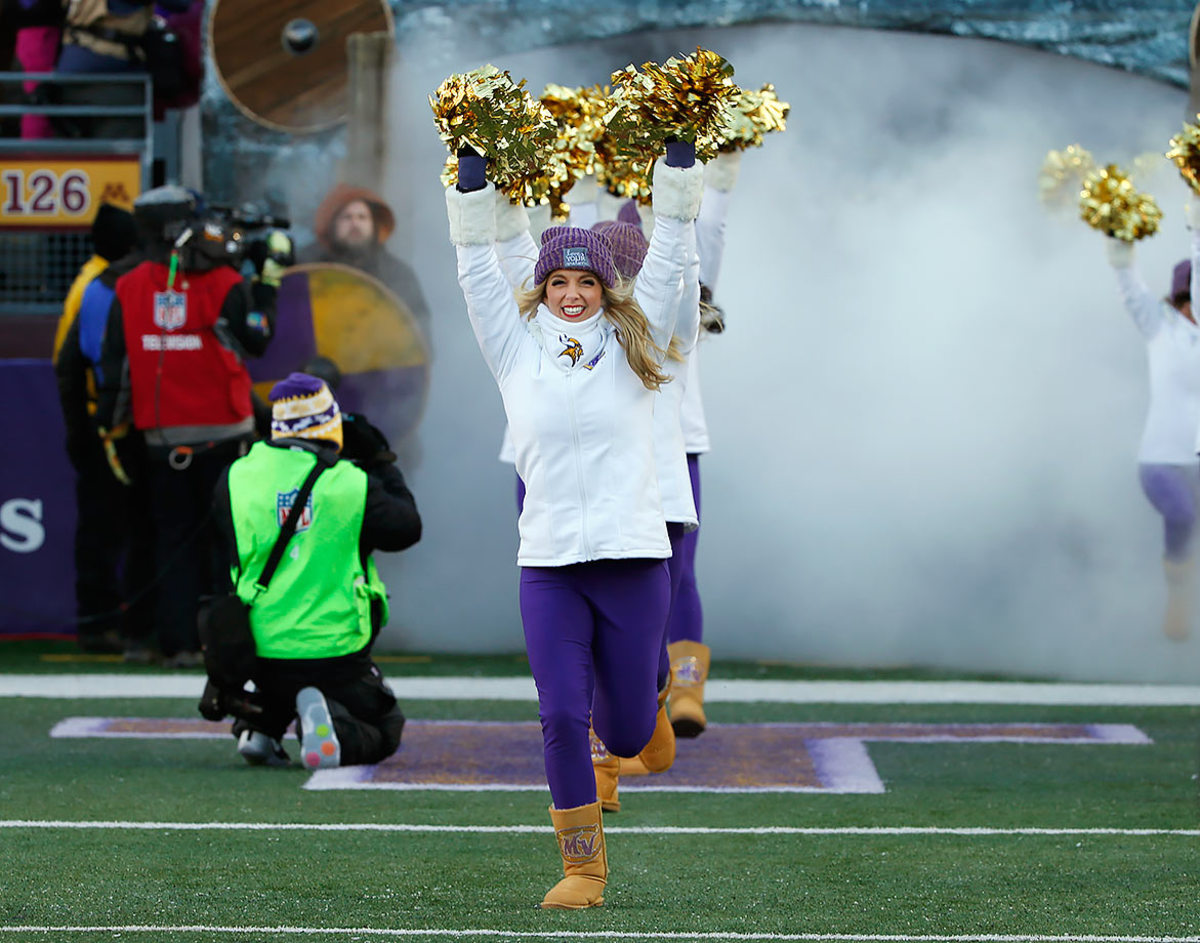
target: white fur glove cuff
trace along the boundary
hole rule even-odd
[[[453,185],[445,190],[451,242],[456,245],[483,245],[495,241],[496,228],[494,187],[490,182],[485,188],[465,193],[458,191]]]
[[[1116,269],[1128,268],[1133,263],[1134,255],[1134,246],[1132,242],[1127,241],[1113,237],[1106,237],[1106,252],[1109,265]]]
[[[724,192],[731,191],[736,183],[740,167],[741,151],[737,150],[729,152],[720,152],[705,166],[705,184],[713,189]]]
[[[653,170],[653,189],[652,206],[654,215],[689,222],[695,219],[698,214],[704,185],[704,165],[698,161],[688,168],[673,167],[667,164],[664,158],[658,158]]]

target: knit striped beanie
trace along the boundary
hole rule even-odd
[[[608,246],[600,236],[589,229],[563,226],[552,226],[542,233],[542,242],[534,273],[534,284],[541,284],[553,271],[561,269],[592,271],[606,287],[612,288],[617,285],[619,276]]]
[[[596,223],[591,228],[605,240],[610,248],[615,266],[624,279],[635,279],[641,268],[649,245],[639,227],[625,222],[604,220]]]
[[[316,377],[303,373],[294,372],[271,389],[272,414],[271,439],[299,438],[322,441],[334,445],[340,451],[343,444],[342,418],[339,408],[327,384]]]

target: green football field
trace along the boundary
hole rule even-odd
[[[228,737],[197,719],[200,673],[140,669],[72,656],[69,644],[0,643],[0,711],[6,736],[0,762],[0,941],[43,941],[562,940],[1200,941],[1200,689],[1025,684],[892,673],[817,672],[783,666],[715,665],[708,732],[681,745],[675,770],[622,782],[622,811],[605,816],[610,872],[605,907],[579,912],[540,911],[535,905],[561,873],[540,768],[535,703],[520,692],[529,679],[521,658],[381,658],[411,722],[395,763],[328,774],[245,766]]]

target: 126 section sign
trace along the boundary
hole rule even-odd
[[[107,201],[128,210],[140,191],[141,166],[138,155],[118,156],[96,157],[26,157],[17,159],[0,167],[0,228],[25,227],[82,227],[90,224],[99,205]]]

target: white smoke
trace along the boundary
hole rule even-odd
[[[1135,457],[1148,389],[1143,343],[1121,307],[1099,235],[1070,214],[1052,214],[1038,202],[1037,175],[1046,152],[1079,142],[1104,163],[1164,149],[1184,119],[1185,92],[1101,67],[987,41],[776,24],[660,34],[498,57],[436,43],[422,59],[420,36],[403,44],[392,88],[389,196],[402,222],[392,246],[416,265],[435,316],[433,380],[421,432],[424,458],[410,477],[426,522],[424,541],[398,559],[380,555],[395,596],[390,642],[439,651],[520,651],[513,470],[496,460],[504,420],[499,396],[471,335],[456,278],[438,175],[444,156],[425,98],[446,75],[491,61],[538,92],[546,83],[603,84],[615,68],[706,47],[726,55],[747,87],[770,81],[792,107],[788,131],[745,155],[728,222],[728,242],[716,296],[728,314],[729,330],[702,345],[703,387],[714,451],[701,460],[704,508],[697,569],[713,655],[860,666],[908,665],[1083,679],[1192,680],[1200,642],[1168,643],[1159,629],[1163,596],[1160,521],[1139,490]],[[1187,191],[1166,161],[1161,172],[1138,181],[1165,209],[1162,233],[1138,246],[1138,262],[1150,284],[1165,291],[1171,265],[1187,252],[1181,209]]]

